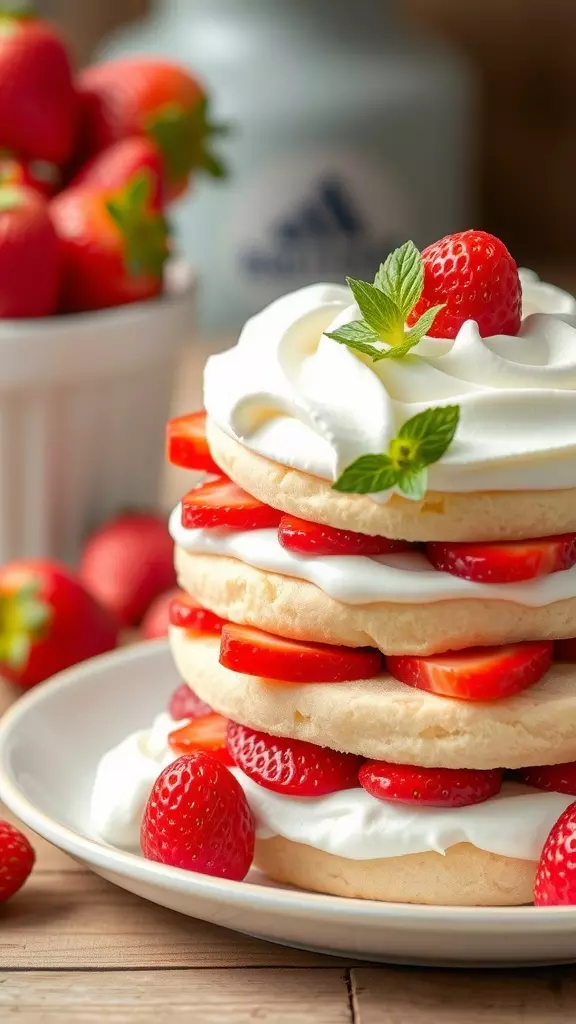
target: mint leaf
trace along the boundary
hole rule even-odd
[[[412,241],[408,241],[402,246],[391,253],[380,267],[374,282],[375,286],[388,294],[400,311],[404,319],[408,316],[420,298],[423,290],[423,268],[421,254]]]
[[[385,454],[374,454],[360,457],[348,466],[332,486],[333,489],[341,492],[365,494],[388,490],[394,486],[398,479],[398,471],[389,456]]]
[[[440,304],[427,309],[407,333],[407,340],[410,339],[411,347],[418,343],[428,332],[432,325],[437,314],[443,309],[445,304]]]
[[[410,500],[420,501],[424,498],[427,487],[427,471],[424,467],[418,470],[404,472],[399,475],[397,483],[397,489],[402,495]]]
[[[326,337],[355,350],[369,355],[375,359],[375,354],[374,343],[379,340],[378,334],[364,321],[354,321],[344,325],[333,332],[326,333]]]
[[[460,415],[460,406],[451,405],[426,409],[405,422],[398,433],[398,441],[410,441],[414,447],[414,456],[413,465],[420,467],[429,465],[439,460],[444,454],[452,442],[458,426]]]
[[[460,407],[453,405],[426,409],[405,422],[395,438],[391,439],[386,453],[361,456],[348,466],[332,486],[335,490],[347,493],[374,493],[395,487],[403,496],[411,500],[420,500],[425,496],[427,485],[427,474],[426,467],[440,459],[453,440],[460,418]]]
[[[399,322],[403,321],[399,310],[384,292],[367,282],[347,278],[347,282],[367,324],[377,332],[381,340],[386,340],[385,335],[395,331]]]

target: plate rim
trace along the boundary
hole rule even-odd
[[[0,798],[13,814],[44,839],[86,864],[165,889],[209,898],[221,903],[248,904],[254,909],[261,905],[263,910],[305,915],[308,911],[325,920],[338,916],[341,920],[359,915],[366,923],[370,921],[385,925],[388,920],[406,927],[427,925],[458,926],[472,923],[483,930],[506,927],[514,929],[526,924],[537,925],[540,932],[576,929],[576,907],[469,907],[399,903],[390,903],[258,885],[248,881],[237,882],[163,865],[103,843],[62,824],[44,812],[25,795],[12,775],[7,759],[9,741],[31,708],[40,707],[57,693],[80,686],[89,686],[95,674],[103,670],[122,671],[124,665],[153,657],[170,657],[168,640],[162,639],[136,643],[83,662],[60,673],[49,680],[25,692],[0,716]]]

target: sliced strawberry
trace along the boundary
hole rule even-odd
[[[490,647],[479,647],[428,656],[389,656],[386,661],[389,672],[397,679],[409,685],[444,696],[474,701],[490,701],[509,696],[525,689],[543,677],[552,663],[553,651],[553,641],[538,641]]]
[[[170,715],[174,721],[181,721],[185,719],[198,719],[206,716],[212,714],[212,708],[199,698],[195,692],[186,684],[182,683],[173,693],[170,699],[168,709]]]
[[[576,532],[529,541],[480,544],[433,542],[426,546],[427,556],[436,569],[476,582],[493,583],[513,583],[534,578],[570,568],[576,564]]]
[[[223,626],[221,638],[220,663],[225,667],[241,673],[294,683],[331,683],[372,678],[383,670],[382,656],[378,650],[371,648],[353,648],[287,639],[251,627],[228,622]]]
[[[566,639],[560,639],[555,641],[554,650],[554,660],[563,662],[576,663],[576,638],[570,638]]]
[[[427,768],[395,764],[382,761],[368,761],[359,769],[359,784],[372,796],[383,801],[392,801],[439,807],[459,807],[480,803],[494,796],[500,791],[502,780],[502,769],[486,770]]]
[[[170,601],[169,615],[170,625],[201,633],[220,634],[225,621],[209,610],[202,607],[189,595],[183,592]]]
[[[521,769],[515,773],[515,778],[524,783],[537,789],[572,795],[576,795],[576,761],[555,765],[537,766]]]
[[[181,728],[170,733],[168,737],[168,743],[171,750],[177,755],[186,754],[198,751],[203,751],[211,754],[226,765],[232,765],[233,762],[227,749],[226,743],[228,720],[219,714],[213,712],[194,720]]]
[[[303,554],[326,555],[361,555],[370,556],[390,554],[409,550],[413,546],[407,542],[376,536],[370,536],[351,531],[347,531],[311,522],[292,516],[284,515],[281,519],[278,532],[279,541],[284,548]]]
[[[362,758],[352,754],[342,753],[310,743],[289,738],[275,737],[230,721],[228,727],[227,746],[234,763],[254,782],[265,788],[288,795],[306,797],[317,797],[342,790],[358,787],[358,770],[363,762]]]
[[[187,493],[182,500],[182,525],[186,528],[225,528],[239,531],[275,527],[279,525],[282,513],[261,502],[227,478],[207,482]]]
[[[206,413],[203,409],[193,413],[174,418],[168,421],[166,432],[166,452],[168,461],[175,466],[222,476],[222,472],[211,456],[206,437]]]

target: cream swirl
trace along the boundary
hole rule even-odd
[[[275,461],[332,481],[359,455],[384,451],[404,421],[429,406],[458,403],[462,413],[456,438],[444,457],[429,469],[429,489],[450,492],[489,490],[549,490],[576,486],[576,303],[571,296],[522,271],[525,316],[518,336],[480,337],[476,322],[467,320],[454,341],[425,337],[407,358],[373,362],[326,337],[325,333],[361,316],[346,286],[326,284],[311,285],[276,301],[247,322],[235,347],[208,360],[204,384],[206,409],[216,424],[251,450]],[[385,502],[390,491],[372,497]]]
[[[255,816],[258,836],[262,838],[279,835],[329,853],[360,860],[434,851],[442,853],[456,843],[467,842],[494,854],[537,861],[548,833],[559,816],[573,800],[572,796],[532,791],[512,783],[505,783],[500,795],[481,804],[455,809],[442,809],[379,801],[361,789],[348,790],[317,798],[297,798],[276,793],[258,786],[239,770],[234,770]],[[93,785],[90,818],[92,833],[105,842],[130,849],[138,848],[141,821],[149,794],[158,775],[174,758],[167,744],[168,733],[177,726],[167,714],[160,714],[150,729],[131,734],[101,758]]]
[[[169,527],[172,538],[178,546],[189,553],[232,557],[257,569],[309,582],[337,601],[350,606],[383,602],[395,604],[424,604],[457,600],[506,601],[526,607],[537,608],[576,598],[576,567],[552,573],[517,583],[483,583],[467,580],[433,568],[424,554],[418,551],[373,557],[363,556],[305,556],[290,551],[281,545],[275,529],[243,531],[208,529],[189,529],[182,526],[180,504],[171,513]]]

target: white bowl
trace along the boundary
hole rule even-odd
[[[57,557],[73,561],[78,555],[83,538],[92,526],[121,508],[151,505],[158,503],[165,421],[169,414],[176,367],[183,342],[192,337],[195,287],[188,267],[177,263],[169,269],[167,294],[157,299],[98,312],[31,320],[0,320],[0,563],[19,556]]]
[[[481,966],[565,962],[576,960],[576,908],[471,908],[414,906],[339,898],[293,890],[270,883],[254,872],[241,884],[160,865],[102,843],[92,836],[88,817],[89,797],[97,763],[103,752],[133,730],[148,725],[179,682],[165,641],[143,644],[92,660],[29,692],[0,720],[0,798],[32,829],[107,879],[136,894],[181,913],[281,943],[350,956],[392,962]]]

